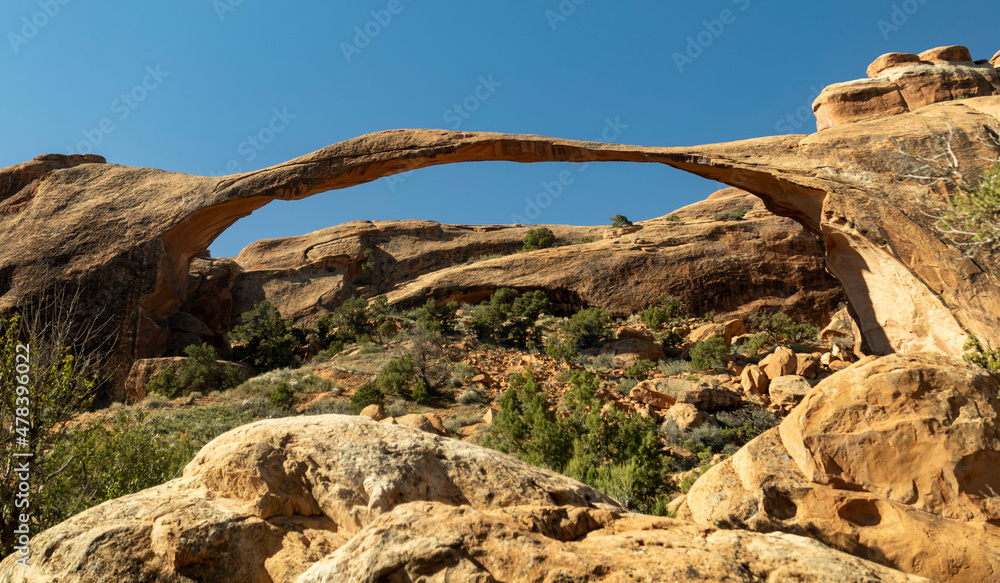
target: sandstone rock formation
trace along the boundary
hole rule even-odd
[[[924,354],[866,359],[818,384],[778,427],[758,437],[731,458],[710,470],[693,485],[677,516],[708,524],[720,523],[763,532],[781,531],[809,536],[844,551],[907,572],[942,581],[979,581],[995,579],[1000,570],[1000,430],[996,424],[1000,411],[997,381],[984,371],[952,357]]]
[[[601,235],[607,227],[548,226],[560,241],[577,242],[588,236],[593,242],[519,254],[524,234],[532,227],[443,225],[429,221],[357,221],[297,237],[259,241],[246,247],[234,261],[241,273],[232,279],[230,305],[198,293],[192,305],[217,305],[226,312],[211,319],[226,324],[264,298],[276,305],[285,317],[309,324],[355,294],[389,293],[392,303],[408,308],[432,298],[440,301],[481,302],[500,287],[545,290],[558,313],[571,313],[595,305],[623,317],[655,303],[662,292],[682,298],[694,313],[714,312],[740,314],[762,309],[783,311],[800,319],[823,322],[842,297],[838,283],[824,271],[822,242],[793,221],[768,213],[759,199],[736,189],[726,189],[706,200],[674,212],[681,222],[657,219],[640,223],[638,235],[605,240]],[[734,207],[750,211],[744,221],[718,221],[712,217]],[[191,281],[204,279],[205,262],[197,259]],[[206,326],[213,329],[211,339],[219,336],[218,326]]]
[[[420,130],[394,130],[358,137],[267,169],[219,178],[105,164],[100,157],[46,155],[0,171],[0,235],[7,244],[0,255],[0,310],[17,309],[34,297],[70,285],[84,292],[79,317],[106,320],[118,336],[112,363],[112,398],[122,399],[125,374],[133,359],[160,356],[166,347],[169,319],[179,311],[188,293],[189,262],[231,223],[274,199],[293,200],[428,166],[466,161],[569,162],[625,161],[662,163],[740,188],[760,197],[769,211],[794,219],[824,240],[828,268],[844,287],[868,354],[927,351],[958,355],[968,333],[1000,346],[995,314],[1000,313],[999,267],[995,256],[983,251],[971,258],[935,230],[933,218],[922,212],[929,203],[943,203],[947,193],[929,191],[918,181],[901,179],[913,165],[906,152],[937,152],[941,136],[948,136],[956,160],[971,177],[999,156],[993,128],[1000,117],[1000,96],[982,96],[993,83],[994,73],[965,65],[959,79],[936,74],[916,75],[905,113],[888,110],[867,121],[837,125],[811,136],[781,136],[706,146],[677,148],[623,146],[521,135]],[[633,253],[645,253],[638,232],[615,240]],[[886,75],[902,75],[902,67],[885,70]],[[938,57],[957,51],[935,51]]]
[[[500,453],[403,427],[379,424],[367,419],[332,415],[263,421],[232,430],[207,445],[187,467],[181,479],[96,506],[32,538],[30,568],[17,567],[10,556],[0,566],[0,579],[14,583],[107,581],[194,582],[291,582],[403,580],[462,581],[620,581],[624,575],[643,580],[676,580],[682,577],[716,581],[784,580],[913,582],[924,581],[793,535],[727,531],[668,519],[632,515],[603,495],[573,480],[526,465]]]

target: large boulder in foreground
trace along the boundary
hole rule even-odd
[[[32,538],[30,568],[16,566],[11,556],[0,565],[0,580],[16,583],[114,581],[182,582],[407,581],[550,581],[555,572],[567,580],[619,580],[623,572],[665,581],[694,573],[708,581],[800,580],[901,582],[918,580],[797,536],[720,531],[715,528],[630,514],[613,500],[574,480],[528,465],[494,451],[404,427],[379,424],[364,418],[329,415],[263,421],[234,429],[205,446],[177,480],[94,507]]]
[[[731,458],[711,469],[693,485],[678,515],[706,524],[722,524],[765,532],[780,531],[809,536],[841,550],[907,572],[938,580],[978,582],[995,579],[1000,570],[1000,444],[998,382],[983,370],[952,357],[925,355],[895,355],[860,363],[819,383],[778,427],[752,441]]]

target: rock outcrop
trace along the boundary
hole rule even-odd
[[[952,357],[925,354],[866,359],[818,384],[778,427],[756,438],[731,458],[711,469],[692,486],[677,516],[708,524],[721,524],[764,532],[782,531],[812,537],[840,550],[907,572],[942,581],[972,582],[995,579],[1000,571],[1000,445],[998,382],[983,370]]]
[[[484,581],[621,581],[623,575],[644,580],[698,579],[720,581],[776,580],[913,582],[924,581],[794,535],[728,531],[669,519],[632,515],[607,497],[573,480],[527,465],[503,454],[403,427],[375,423],[369,419],[331,415],[263,421],[232,430],[207,445],[187,467],[181,479],[96,506],[32,538],[30,568],[15,565],[13,555],[0,564],[0,579],[14,583],[107,581],[193,582],[270,581],[274,583],[383,580]]]
[[[79,318],[104,319],[118,338],[111,359],[111,398],[122,399],[125,374],[133,359],[160,356],[166,348],[170,320],[187,299],[190,261],[233,222],[274,199],[293,200],[418,168],[465,161],[568,162],[627,161],[661,163],[734,186],[760,197],[769,211],[796,220],[824,241],[828,269],[842,284],[864,340],[865,354],[927,351],[958,355],[968,333],[1000,346],[995,314],[1000,313],[1000,267],[995,256],[983,250],[972,258],[938,232],[925,207],[946,202],[948,193],[929,191],[919,181],[902,179],[913,167],[912,153],[936,153],[944,136],[965,174],[974,176],[1000,155],[993,128],[1000,122],[1000,96],[964,97],[956,91],[931,90],[945,78],[931,74],[925,80],[931,89],[914,88],[914,94],[951,95],[955,100],[933,103],[935,98],[906,104],[909,111],[835,126],[811,136],[791,135],[704,146],[677,148],[624,146],[523,135],[397,129],[358,137],[267,169],[232,176],[208,177],[106,164],[100,157],[47,155],[0,171],[0,236],[7,243],[0,254],[0,311],[21,308],[33,298],[70,286],[82,290]],[[642,244],[634,241],[635,252],[642,253]]]

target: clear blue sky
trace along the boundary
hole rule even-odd
[[[996,1],[892,0],[803,1],[711,0],[696,2],[577,0],[509,0],[502,2],[395,0],[320,1],[198,0],[163,2],[60,0],[5,0],[0,8],[0,76],[3,80],[0,167],[50,152],[93,151],[113,162],[197,174],[220,174],[269,166],[357,135],[392,128],[434,128],[526,133],[647,145],[683,146],[814,130],[814,121],[805,115],[816,91],[827,84],[863,77],[868,63],[887,51],[917,52],[939,45],[965,44],[977,59],[990,58],[1000,47]],[[236,224],[212,245],[213,256],[232,256],[255,239],[301,234],[350,220],[419,218],[456,223],[509,223],[522,216],[536,223],[602,224],[616,212],[635,220],[656,217],[706,196],[719,185],[663,167],[621,164],[590,165],[585,172],[559,164],[480,163],[433,168],[292,203],[274,202]],[[527,204],[567,167],[575,179],[551,205],[526,213]]]

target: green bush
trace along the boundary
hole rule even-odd
[[[271,393],[269,397],[271,405],[278,409],[287,410],[291,410],[294,404],[294,399],[295,393],[288,383],[279,383]]]
[[[528,231],[523,238],[523,251],[531,251],[549,248],[553,246],[556,241],[554,233],[548,227],[539,227]]]
[[[465,406],[486,404],[489,400],[485,394],[475,389],[466,389],[457,397],[456,401],[461,405]]]
[[[994,251],[1000,242],[1000,160],[985,172],[979,185],[974,188],[961,190],[951,197],[952,208],[938,221],[937,227],[948,235],[957,236],[970,254],[981,248]]]
[[[410,355],[404,355],[403,357],[389,361],[378,374],[376,384],[379,390],[385,395],[396,395],[403,394],[409,391],[409,388],[415,377],[414,364]]]
[[[356,296],[346,300],[331,313],[330,318],[331,325],[338,329],[337,338],[346,342],[357,342],[359,337],[367,335],[373,330],[369,320],[368,302],[364,296]]]
[[[560,339],[557,335],[553,335],[546,338],[545,343],[545,353],[555,359],[564,361],[571,364],[576,363],[579,358],[579,351],[573,339],[567,338]]]
[[[796,322],[783,312],[775,313],[759,313],[751,314],[747,320],[750,328],[760,333],[766,334],[772,343],[778,343],[784,340],[790,342],[805,342],[814,341],[821,329],[804,322]]]
[[[638,381],[634,379],[630,378],[626,378],[619,382],[616,387],[617,391],[624,396],[629,396],[631,389],[635,387],[638,383]]]
[[[350,405],[351,411],[357,414],[366,407],[373,404],[384,406],[385,402],[385,396],[372,381],[360,386],[350,398]]]
[[[439,307],[434,299],[429,298],[424,305],[411,311],[409,315],[419,326],[432,333],[452,334],[455,330],[457,322],[458,302],[454,301],[443,304]]]
[[[215,391],[227,390],[240,385],[244,380],[244,374],[234,365],[219,361],[214,347],[207,344],[188,346],[185,350],[187,358],[176,371],[169,368],[160,371],[157,375],[147,386],[147,392],[160,394],[171,399],[194,392],[209,393]]]
[[[975,335],[969,335],[967,340],[963,347],[964,352],[963,357],[965,361],[983,368],[995,374],[1000,372],[1000,350],[984,348],[981,343]]]
[[[642,381],[647,379],[650,372],[657,367],[655,363],[648,360],[640,360],[624,371],[623,376],[628,379],[632,379],[638,381]]]
[[[422,380],[417,382],[412,392],[413,400],[420,405],[426,405],[430,403],[432,399],[431,394],[426,383]]]
[[[690,368],[693,370],[703,370],[715,368],[721,368],[725,365],[723,358],[728,355],[730,351],[722,337],[714,337],[694,344],[690,349],[689,354],[691,359]]]
[[[595,242],[593,238],[588,236],[585,236],[580,239],[579,243],[583,244]]]
[[[230,337],[235,342],[234,353],[237,359],[249,363],[262,370],[267,371],[291,366],[295,361],[294,351],[296,342],[291,330],[274,305],[265,299],[241,316],[241,323],[232,330]]]
[[[652,330],[657,330],[667,325],[676,325],[687,319],[689,315],[684,301],[666,292],[659,297],[657,303],[640,312],[641,317],[646,326]]]
[[[663,506],[659,500],[667,490],[666,479],[672,461],[663,452],[654,421],[613,408],[602,414],[601,404],[596,395],[599,384],[598,379],[589,373],[579,372],[572,377],[572,388],[563,399],[570,417],[564,418],[557,416],[542,387],[532,375],[512,375],[509,390],[500,398],[501,409],[483,440],[486,445],[515,456],[530,463],[565,473],[609,494],[638,511],[646,511]]]
[[[673,214],[668,216],[667,216],[665,220],[669,222],[681,222],[681,218],[677,215]]]
[[[594,345],[607,337],[610,318],[608,314],[600,308],[593,307],[582,310],[572,316],[561,325],[561,330],[565,337],[571,341],[577,348],[583,349]]]
[[[633,224],[628,218],[620,214],[616,214],[609,219],[612,223],[611,227],[616,229],[620,228],[633,226]]]
[[[519,296],[515,290],[508,288],[501,288],[492,295],[490,301],[474,309],[470,319],[470,328],[476,336],[482,339],[523,348],[531,341],[541,345],[541,334],[535,323],[540,315],[548,312],[549,302],[543,291],[528,292]]]
[[[737,210],[716,214],[713,218],[717,221],[736,221],[743,220],[748,210],[742,209]]]

